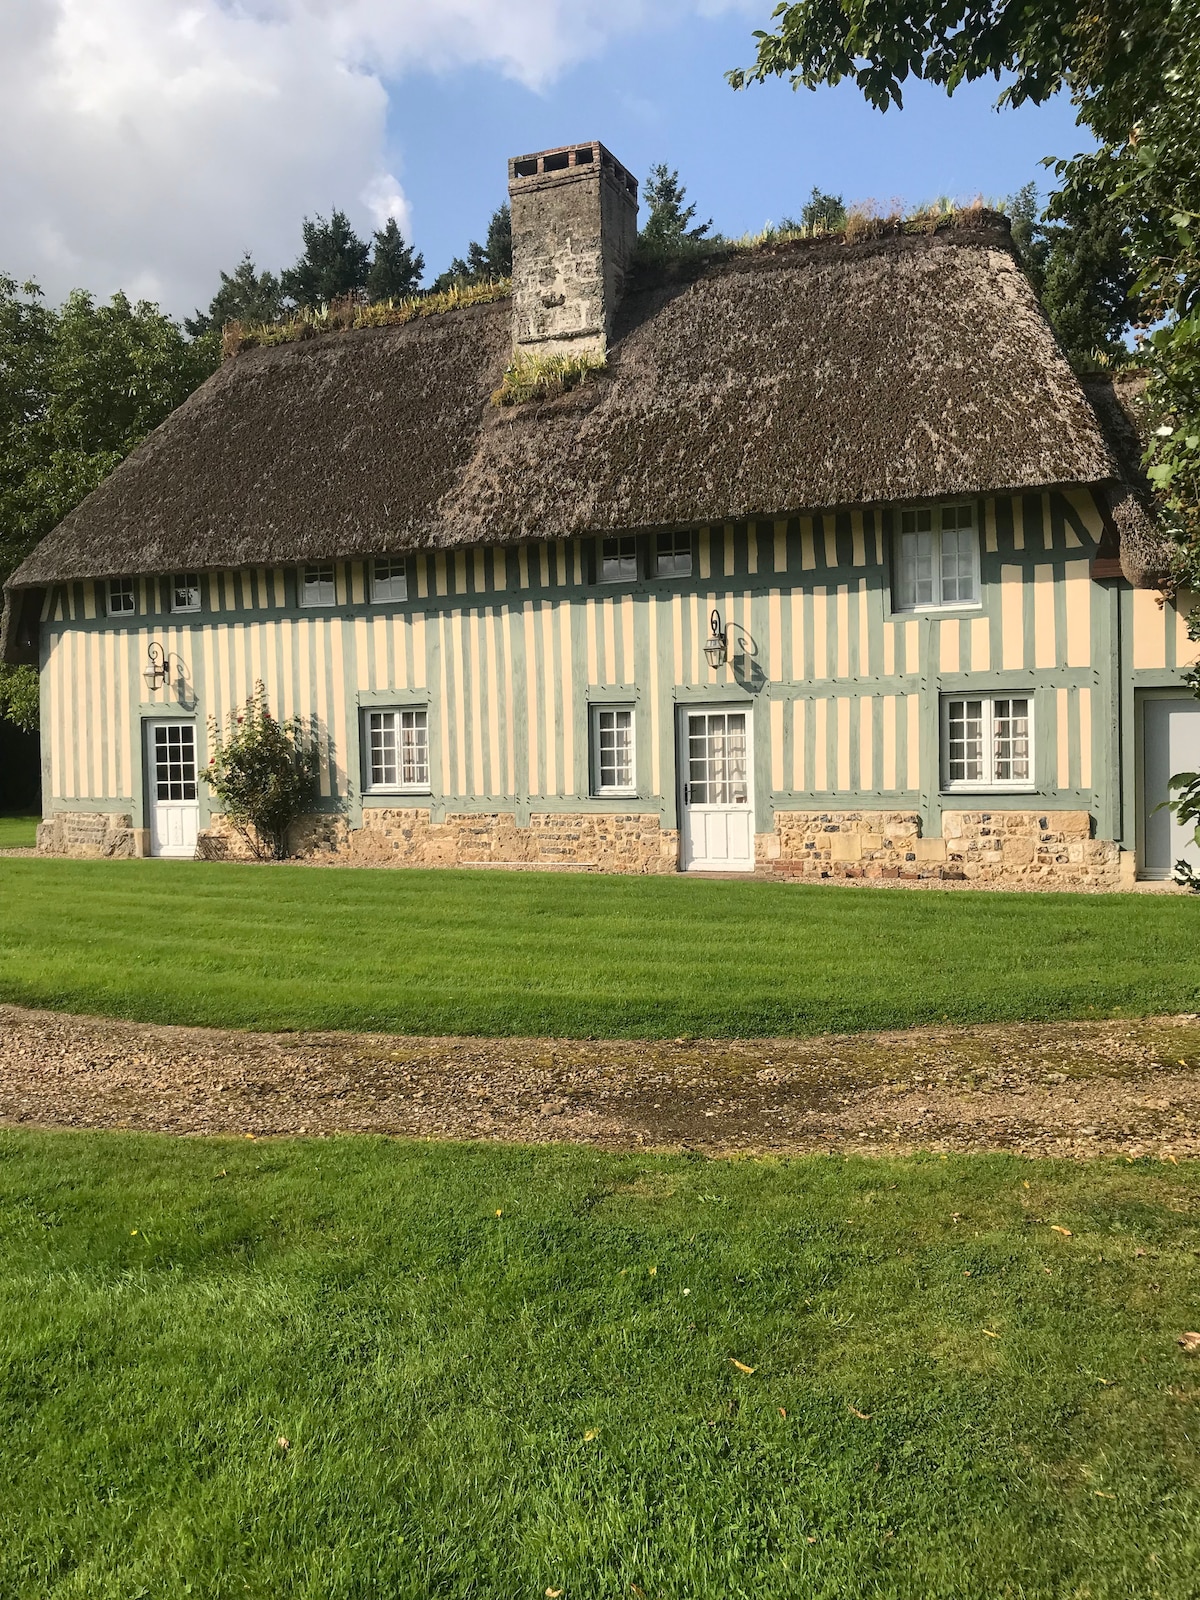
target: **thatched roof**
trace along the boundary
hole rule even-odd
[[[631,285],[620,308],[608,370],[586,386],[553,401],[502,410],[489,403],[511,352],[508,302],[472,307],[398,327],[325,334],[306,342],[248,351],[229,360],[50,535],[13,576],[18,586],[123,573],[226,567],[731,520],[918,498],[1106,481],[1117,472],[1093,411],[1053,338],[1012,252],[1004,220],[985,214],[970,226],[862,240],[803,241],[686,266]]]
[[[1133,369],[1084,379],[1084,389],[1097,414],[1118,469],[1118,477],[1109,490],[1110,511],[1117,534],[1120,565],[1124,576],[1134,587],[1160,589],[1172,586],[1172,544],[1160,528],[1155,513],[1152,487],[1142,464],[1147,432],[1142,401],[1146,385],[1146,373]]]

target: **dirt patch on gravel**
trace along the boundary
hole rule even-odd
[[[0,1006],[0,1124],[9,1126],[135,1129],[183,1134],[322,1135],[363,1132],[452,1139],[579,1142],[610,1148],[792,1153],[839,1148],[870,1152],[1001,1150],[1080,1157],[1106,1153],[1200,1156],[1200,1016],[1090,1022],[926,1028],[890,1033],[747,1041],[601,1041],[404,1037],[370,1034],[266,1034],[155,1026]]]

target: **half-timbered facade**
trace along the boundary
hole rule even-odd
[[[513,300],[236,355],[24,563],[9,590],[5,652],[42,665],[45,816],[39,846],[52,852],[218,856],[237,852],[201,781],[210,718],[224,719],[261,681],[274,711],[313,718],[321,748],[320,795],[296,848],[372,864],[515,864],[640,872],[755,871],[814,877],[936,877],[1113,888],[1169,872],[1183,846],[1158,804],[1171,772],[1200,761],[1200,711],[1185,690],[1187,597],[1165,594],[1111,388],[1089,399],[1057,349],[1010,251],[1002,219],[985,217],[926,236],[814,241],[639,277],[628,270],[633,180],[596,144],[510,164],[517,257]],[[555,400],[501,411],[489,400],[514,344],[561,350],[584,341],[608,357],[594,381]]]

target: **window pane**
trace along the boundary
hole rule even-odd
[[[994,775],[996,782],[1028,782],[1031,776],[1028,699],[1023,698],[998,698],[993,701],[993,729]]]
[[[393,711],[368,713],[368,734],[370,786],[394,787],[397,783],[397,732],[396,725],[397,713]]]
[[[901,534],[898,580],[899,608],[912,608],[917,606],[930,605],[934,602],[934,586],[933,535],[928,532],[906,532]]]
[[[690,576],[692,569],[691,535],[679,532],[658,535],[656,543],[656,575],[660,577]]]
[[[200,609],[200,586],[198,574],[175,574],[172,584],[171,609],[175,611],[188,611]]]
[[[985,781],[983,728],[984,704],[981,699],[951,699],[947,704],[947,776],[951,783],[967,782],[978,783]]]
[[[196,796],[195,745],[195,729],[190,725],[157,726],[154,731],[155,743],[154,761],[156,799],[161,800],[194,801]]]
[[[302,569],[301,603],[308,606],[327,605],[335,604],[336,596],[333,564],[308,564]]]
[[[407,598],[406,560],[402,557],[378,558],[373,562],[371,598],[376,602],[386,602],[403,600]]]
[[[631,536],[610,537],[602,540],[601,582],[634,581],[637,577],[636,538]]]
[[[941,599],[943,604],[960,604],[975,601],[974,554],[975,535],[972,529],[965,527],[955,531],[943,531],[941,538]]]
[[[594,713],[595,761],[598,790],[629,789],[634,787],[633,732],[633,711],[628,708],[597,708]]]
[[[132,578],[109,579],[107,611],[109,615],[122,615],[131,614],[135,611],[134,590]]]
[[[401,761],[401,781],[405,786],[428,787],[429,781],[427,712],[422,710],[409,710],[400,712]]]

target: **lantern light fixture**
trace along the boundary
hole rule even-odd
[[[703,646],[704,652],[710,665],[714,670],[720,667],[727,659],[727,641],[726,634],[722,627],[722,621],[719,611],[714,607],[710,617],[710,634]]]
[[[147,654],[150,662],[142,674],[149,690],[153,692],[166,684],[170,675],[169,655],[164,646],[154,640],[148,645]]]

